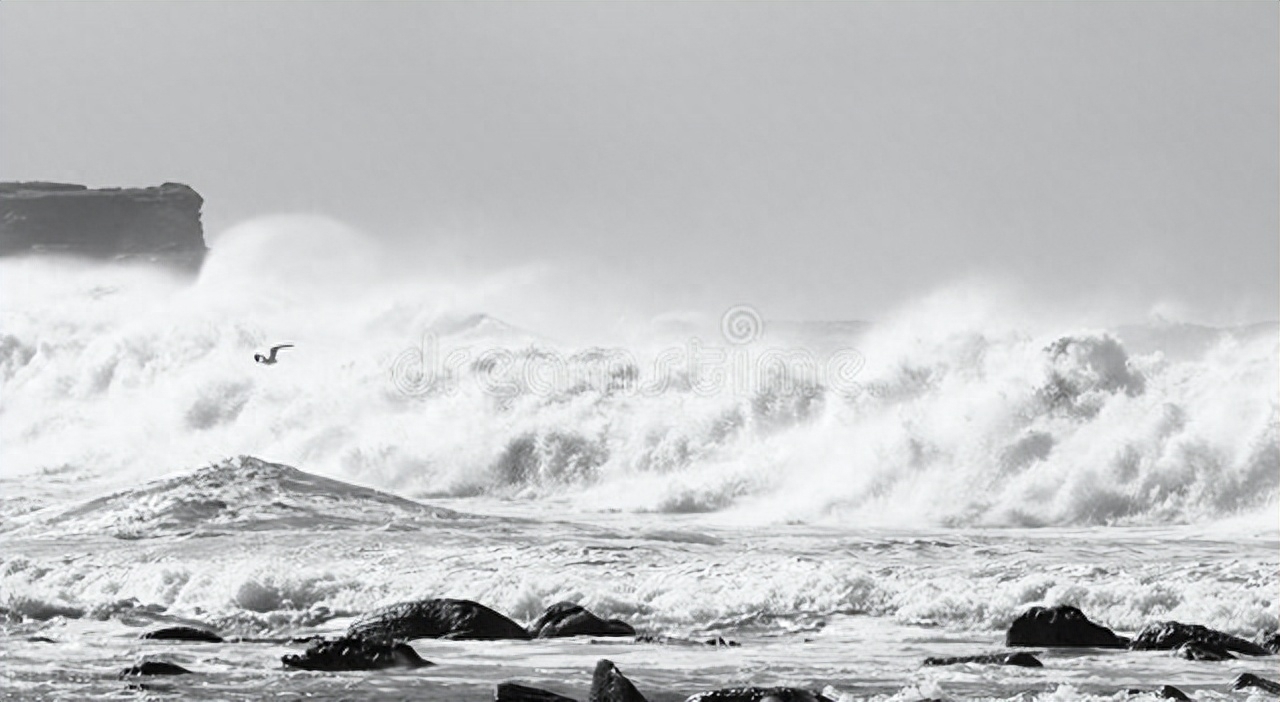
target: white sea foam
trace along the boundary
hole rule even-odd
[[[194,284],[158,271],[46,260],[0,261],[5,303],[0,341],[1,474],[16,491],[43,471],[73,471],[65,490],[87,496],[238,454],[252,454],[400,494],[511,497],[587,509],[717,513],[728,522],[826,521],[868,525],[1006,525],[1164,524],[1243,519],[1260,528],[1273,525],[1280,475],[1276,362],[1280,341],[1273,325],[1239,332],[1196,330],[1196,350],[1130,352],[1123,330],[1092,329],[1035,317],[998,293],[976,289],[944,291],[878,320],[866,334],[839,328],[799,349],[855,348],[863,365],[842,382],[796,375],[782,387],[762,376],[707,386],[684,369],[666,367],[660,392],[654,364],[665,350],[715,347],[730,354],[797,349],[784,336],[765,336],[744,347],[688,332],[622,348],[629,360],[603,377],[581,347],[554,342],[523,318],[507,324],[485,312],[520,309],[521,297],[545,300],[544,275],[515,270],[484,275],[412,268],[349,228],[319,218],[272,218],[240,226],[219,238]],[[404,364],[426,352],[462,354],[427,386]],[[252,353],[279,341],[295,343],[272,368],[253,365]],[[565,371],[572,382],[548,383],[529,368]]]

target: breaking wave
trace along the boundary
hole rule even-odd
[[[643,324],[624,344],[578,345],[557,342],[520,303],[535,298],[546,273],[519,269],[467,277],[447,271],[405,270],[357,233],[325,220],[288,218],[250,223],[218,238],[200,277],[192,282],[150,269],[35,259],[0,261],[5,301],[0,334],[0,439],[6,450],[0,477],[14,486],[35,476],[63,476],[64,492],[128,488],[171,471],[246,453],[407,496],[491,496],[528,502],[552,499],[581,509],[716,513],[727,521],[823,521],[875,525],[1015,526],[1188,523],[1274,513],[1280,484],[1279,335],[1275,324],[1224,330],[1167,324],[1097,330],[1043,319],[1017,325],[1000,295],[941,293],[899,310],[871,326],[793,325],[792,335],[772,332],[767,319],[746,339],[721,337],[716,322],[697,328]],[[279,341],[295,343],[275,367],[254,365],[252,353]],[[19,514],[44,496],[37,489],[24,504],[0,500],[2,514]],[[694,353],[712,354],[712,379],[689,362]],[[821,365],[844,351],[844,366]]]

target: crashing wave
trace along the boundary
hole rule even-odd
[[[322,530],[356,528],[382,528],[407,529],[466,517],[454,511],[430,506],[382,492],[314,475],[286,465],[271,463],[249,456],[240,456],[175,477],[154,481],[142,486],[85,502],[73,507],[44,510],[15,520],[17,524],[11,535],[48,537],[78,534],[106,534],[121,538],[147,538],[179,534],[209,535],[226,532],[289,529]]]

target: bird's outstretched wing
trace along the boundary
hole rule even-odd
[[[269,353],[269,357],[272,361],[275,359],[278,351],[285,348],[291,348],[295,345],[291,344],[282,344],[271,347]]]

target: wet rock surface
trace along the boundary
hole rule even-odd
[[[1251,673],[1242,673],[1234,680],[1233,689],[1240,690],[1250,688],[1260,689],[1271,694],[1280,696],[1280,683]]]
[[[533,623],[528,627],[527,632],[530,638],[547,638],[581,636],[634,636],[636,632],[630,625],[620,620],[605,620],[579,605],[569,602],[560,602],[551,606]]]
[[[386,641],[422,638],[441,638],[486,640],[509,639],[530,639],[529,635],[524,628],[504,615],[474,601],[451,599],[429,599],[395,604],[372,611],[359,619],[348,628],[347,635],[351,637]]]
[[[1174,686],[1166,684],[1153,692],[1163,698],[1184,701],[1189,701],[1191,698],[1180,689]],[[1135,688],[1131,688],[1124,691],[1129,695],[1145,694],[1149,691]]]
[[[572,698],[563,696],[556,693],[515,683],[505,682],[497,685],[494,694],[494,702],[577,702]]]
[[[646,698],[639,692],[629,679],[624,676],[610,660],[602,659],[597,662],[593,675],[592,684],[588,698],[589,702],[647,702]]]
[[[1272,632],[1268,633],[1260,633],[1257,638],[1257,643],[1263,648],[1274,654],[1280,654],[1280,632]]]
[[[1054,607],[1033,607],[1022,614],[1012,623],[1006,635],[1006,645],[1024,647],[1074,647],[1125,648],[1129,643],[1128,639],[1117,635],[1109,628],[1092,622],[1078,608],[1063,605]]]
[[[1175,649],[1174,654],[1179,657],[1189,660],[1202,661],[1219,661],[1232,660],[1237,658],[1224,648],[1208,642],[1194,641],[1188,641]]]
[[[1271,651],[1254,642],[1200,625],[1186,624],[1174,621],[1164,621],[1148,624],[1135,636],[1129,647],[1134,650],[1175,650],[1189,642],[1194,642],[1207,649],[1216,649],[1248,655],[1261,656],[1270,655]]]
[[[147,661],[122,670],[119,674],[121,678],[137,676],[176,675],[191,674],[192,671],[186,669],[176,664],[160,661]]]
[[[167,627],[146,632],[140,635],[139,639],[152,640],[185,641],[219,643],[223,642],[222,637],[210,631],[194,627],[178,626],[176,627]]]
[[[416,668],[433,665],[420,657],[416,650],[404,643],[386,643],[350,637],[314,642],[303,654],[283,656],[281,661],[285,666],[307,670],[339,671],[370,670],[393,668]]]
[[[1042,662],[1029,652],[1018,652],[1016,653],[998,653],[953,657],[934,657],[926,658],[923,664],[927,666],[944,666],[969,663],[980,664],[1007,665],[1027,667],[1043,667]]]

